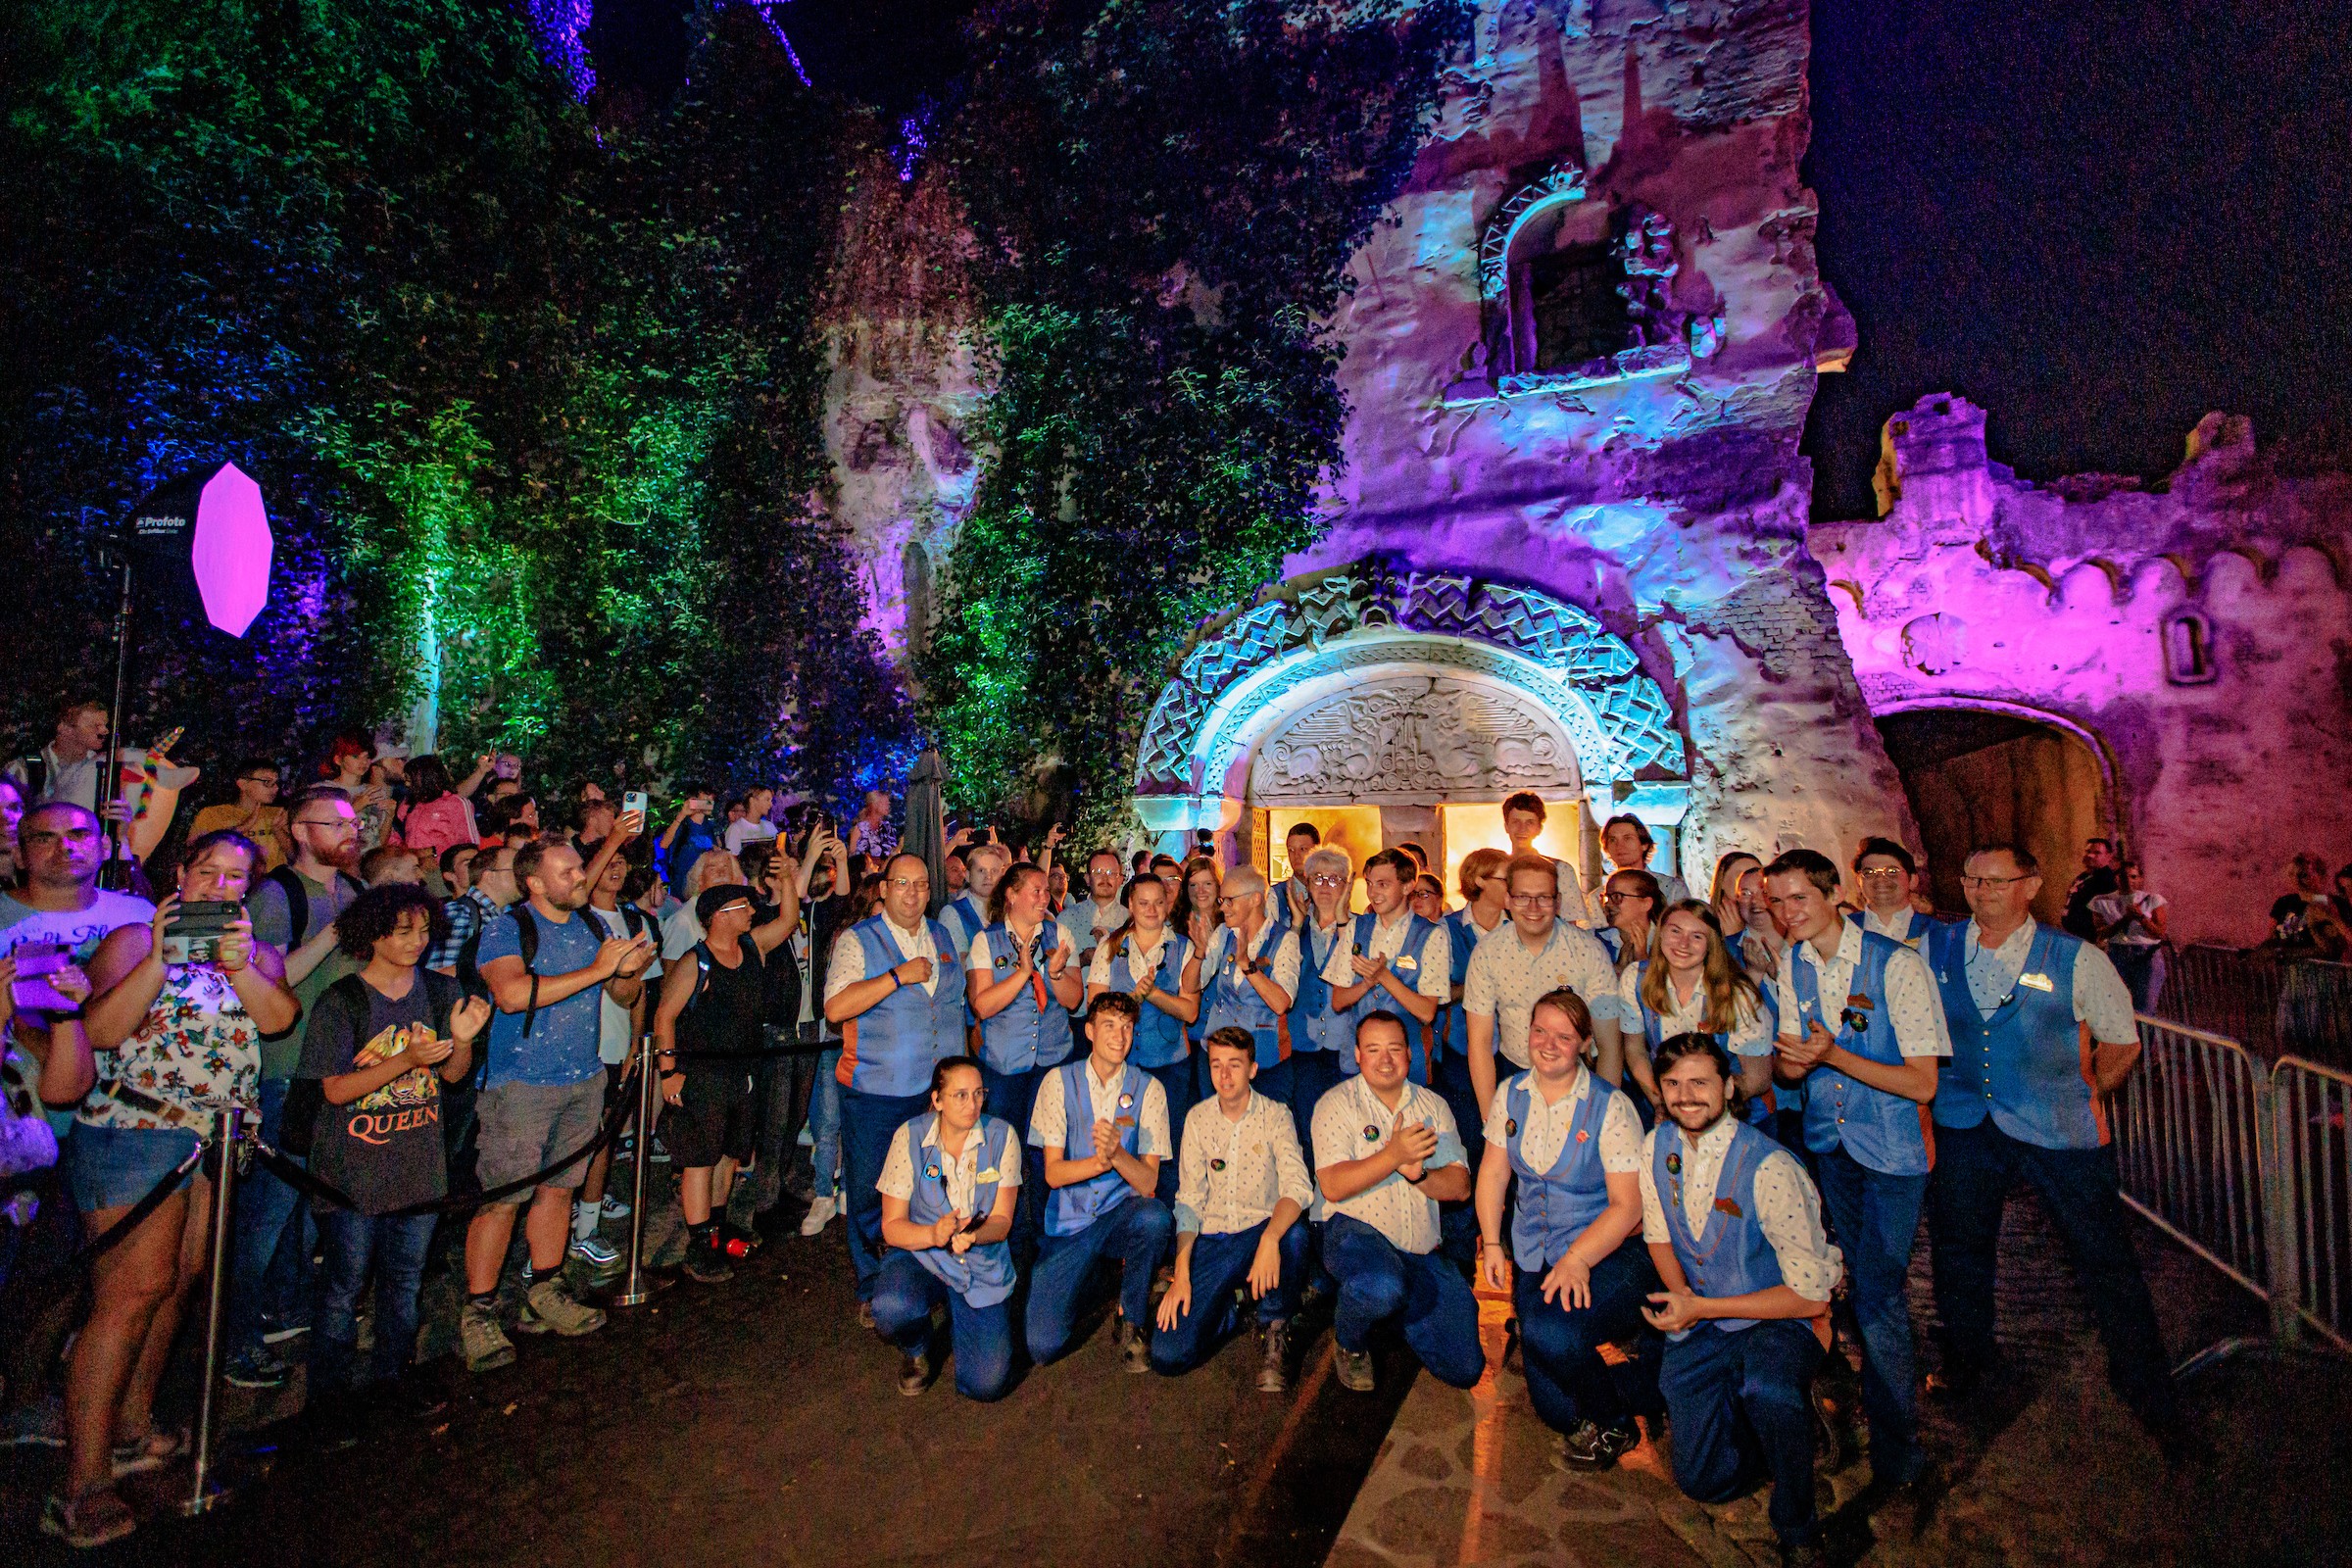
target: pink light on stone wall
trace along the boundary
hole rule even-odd
[[[231,464],[223,466],[205,485],[199,499],[190,561],[208,619],[216,628],[241,638],[267,604],[273,554],[273,540],[259,484]]]

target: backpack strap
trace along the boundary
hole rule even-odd
[[[528,1040],[533,1031],[538,1004],[540,978],[535,967],[540,935],[535,918],[530,915],[526,901],[514,906],[509,914],[516,926],[520,956],[529,976],[529,995],[521,1037]]]
[[[307,889],[298,872],[290,865],[282,865],[268,874],[267,880],[280,890],[287,904],[289,926],[288,952],[300,948],[309,934],[310,907]]]

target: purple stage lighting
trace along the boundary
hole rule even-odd
[[[273,555],[273,540],[259,484],[232,464],[225,463],[194,470],[154,491],[137,507],[128,531],[128,548],[151,570],[160,568],[168,580],[194,585],[211,624],[232,636],[242,637],[267,604]]]

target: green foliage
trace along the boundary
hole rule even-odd
[[[1211,8],[1168,0],[1001,0],[973,24],[974,80],[948,141],[955,176],[984,246],[980,276],[999,385],[983,432],[998,449],[947,567],[942,615],[923,672],[959,805],[1056,815],[1072,791],[1081,835],[1107,830],[1123,813],[1135,746],[1170,662],[1196,624],[1278,574],[1283,557],[1314,542],[1316,487],[1337,467],[1346,410],[1333,375],[1337,352],[1322,324],[1343,297],[1347,261],[1408,173],[1446,57],[1467,35],[1467,5],[1428,4],[1404,14],[1248,0]]]
[[[848,128],[815,103],[758,22],[730,9],[701,45],[693,97],[639,126],[599,133],[543,62],[514,8],[491,0],[24,0],[0,18],[0,550],[24,570],[18,592],[50,634],[24,639],[1,704],[20,738],[41,741],[57,700],[101,689],[111,590],[95,563],[97,540],[142,490],[190,460],[229,456],[263,481],[279,544],[272,606],[243,643],[210,632],[178,606],[150,604],[138,631],[130,734],[187,722],[195,755],[300,751],[337,727],[370,727],[435,698],[444,751],[515,744],[548,772],[775,771],[837,793],[861,782],[876,740],[904,748],[905,706],[858,623],[856,588],[838,538],[816,510],[825,475],[815,417],[823,371],[806,325]]]

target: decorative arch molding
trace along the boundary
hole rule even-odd
[[[1140,744],[1135,786],[1138,807],[1155,827],[1215,815],[1208,803],[1244,793],[1250,752],[1278,725],[1352,684],[1406,675],[1460,680],[1512,692],[1537,704],[1557,722],[1588,781],[1687,780],[1687,749],[1664,692],[1641,670],[1635,651],[1586,611],[1529,587],[1460,575],[1396,570],[1378,558],[1338,569],[1305,574],[1268,589],[1264,600],[1196,644],[1156,702]]]
[[[2063,713],[1995,697],[1951,692],[1871,701],[1873,720],[1904,712],[1960,710],[1991,712],[2039,724],[2080,742],[2096,761],[2100,774],[2104,810],[2104,827],[2112,834],[2120,831],[2126,813],[2119,790],[2118,761],[2104,738],[2095,730]]]
[[[1588,197],[1585,171],[1573,165],[1561,164],[1512,194],[1494,212],[1482,235],[1479,254],[1479,270],[1482,298],[1488,305],[1500,305],[1507,293],[1509,253],[1514,238],[1526,223],[1549,209]]]

